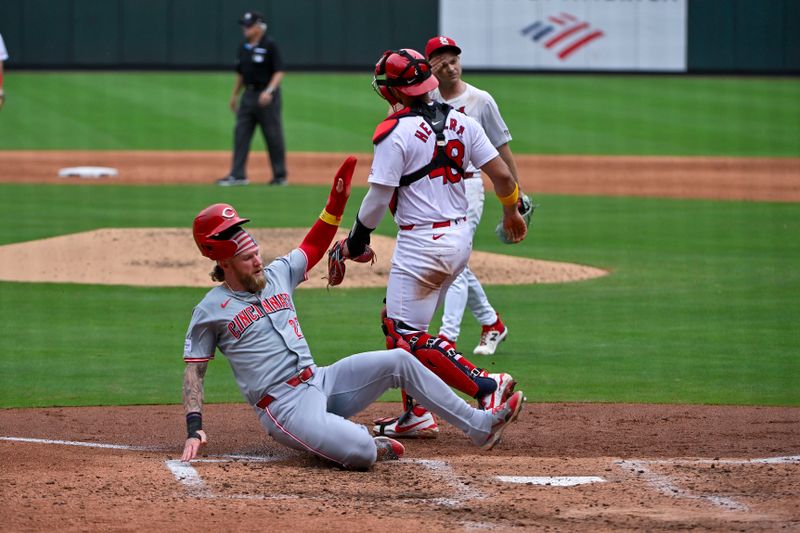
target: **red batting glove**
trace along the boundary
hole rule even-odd
[[[358,158],[349,155],[342,164],[336,174],[333,182],[331,191],[325,209],[330,214],[337,217],[341,217],[343,213],[350,194],[352,178]]]

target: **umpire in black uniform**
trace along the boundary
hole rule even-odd
[[[285,147],[281,115],[281,96],[280,85],[284,72],[283,62],[277,44],[266,35],[267,26],[262,15],[256,12],[248,11],[240,19],[245,39],[239,47],[236,65],[236,79],[229,106],[236,114],[236,124],[234,134],[234,151],[231,171],[229,175],[217,181],[218,186],[247,185],[246,165],[255,126],[259,125],[265,140],[272,168],[272,180],[269,185],[286,185]],[[239,100],[239,94],[243,87],[245,91]]]

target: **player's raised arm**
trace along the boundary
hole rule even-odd
[[[322,258],[336,233],[341,222],[342,217],[350,192],[352,178],[357,160],[355,156],[349,156],[342,164],[335,175],[330,193],[325,207],[317,220],[305,237],[299,247],[305,254],[308,260],[306,271],[311,270]]]
[[[202,409],[204,393],[203,383],[208,364],[206,361],[199,363],[190,363],[186,365],[183,387],[183,403],[186,415],[187,429],[188,434],[181,460],[188,461],[194,459],[197,455],[199,448],[207,442],[207,435],[202,429]]]

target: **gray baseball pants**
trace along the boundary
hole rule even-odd
[[[269,393],[277,398],[264,409],[254,407],[262,425],[275,440],[291,448],[307,451],[348,468],[356,469],[369,468],[376,460],[376,446],[368,428],[346,419],[360,412],[391,388],[403,388],[433,412],[460,429],[476,444],[484,443],[489,434],[493,421],[492,413],[472,407],[456,394],[443,381],[405,350],[396,349],[361,353],[344,358],[329,366],[316,368],[312,379],[295,387],[280,385]]]

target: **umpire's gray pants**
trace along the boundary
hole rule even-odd
[[[316,368],[314,376],[306,383],[293,388],[286,385],[279,386],[277,399],[264,409],[254,407],[262,425],[275,440],[291,448],[310,452],[348,468],[358,469],[369,468],[376,460],[377,452],[375,443],[368,429],[346,419],[364,410],[390,388],[403,388],[433,412],[460,429],[476,444],[484,443],[489,434],[493,421],[492,413],[473,408],[457,395],[439,378],[409,353],[400,349],[360,353],[344,358],[329,366]]]
[[[272,169],[272,178],[279,180],[286,178],[285,147],[281,115],[281,90],[274,91],[272,103],[267,106],[258,106],[259,91],[251,89],[246,89],[241,97],[236,117],[236,123],[234,131],[234,150],[232,166],[230,175],[239,178],[246,178],[246,166],[252,138],[256,123],[260,126],[267,148]]]

